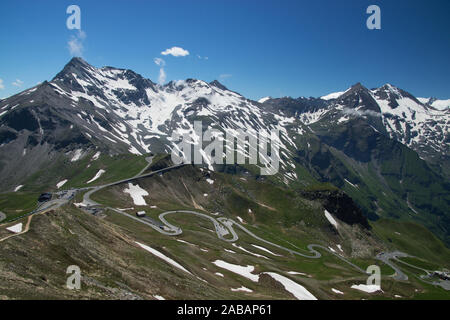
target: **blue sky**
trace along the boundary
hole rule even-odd
[[[163,58],[166,81],[193,78],[209,81],[217,79],[231,89],[253,99],[258,99],[264,96],[320,96],[331,92],[344,90],[358,81],[370,88],[389,82],[402,88],[417,96],[450,98],[450,0],[416,1],[412,0],[379,1],[352,0],[282,1],[247,0],[119,1],[21,1],[1,0],[0,8],[0,97],[6,97],[33,86],[38,82],[51,79],[72,58],[67,45],[78,33],[66,27],[67,7],[73,3],[81,7],[81,27],[86,37],[78,42],[82,44],[82,57],[97,68],[106,65],[131,69],[157,82],[161,68],[154,63],[154,58]],[[381,30],[368,30],[366,26],[366,9],[371,3],[381,7]],[[188,50],[190,55],[176,57],[160,53],[175,46]]]

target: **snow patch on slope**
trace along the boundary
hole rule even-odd
[[[22,232],[22,230],[23,224],[21,223],[17,224],[16,224],[10,227],[9,227],[5,229],[14,233],[18,233]]]
[[[351,288],[362,291],[369,293],[373,293],[381,290],[380,286],[376,285],[372,285],[361,284],[357,285],[352,285]]]
[[[71,157],[71,162],[75,162],[79,160],[80,159],[82,155],[82,151],[81,149],[77,149],[77,151],[76,149],[72,158]]]
[[[169,264],[180,270],[181,270],[189,274],[191,274],[191,272],[190,272],[181,265],[172,259],[163,254],[155,249],[152,248],[144,244],[138,243],[140,242],[134,242],[137,244],[142,248],[149,252],[168,263]]]
[[[285,290],[291,293],[295,297],[299,300],[317,300],[317,298],[313,295],[304,287],[288,278],[273,272],[267,272],[263,273],[266,274],[270,276],[274,279],[279,282],[284,286]]]
[[[259,280],[259,275],[256,275],[252,273],[254,271],[255,267],[250,265],[244,266],[237,265],[226,262],[222,260],[217,260],[211,263],[219,267],[227,270],[242,276],[254,282],[258,282]]]
[[[148,196],[149,194],[146,190],[142,189],[138,184],[134,185],[132,183],[128,183],[128,188],[124,189],[124,193],[128,193],[132,198],[134,202],[135,205],[139,206],[143,206],[147,205],[146,200],[145,202],[144,196]]]
[[[338,227],[338,223],[337,222],[329,212],[325,209],[324,213],[325,215],[325,216],[330,223],[331,224],[336,228]]]
[[[338,98],[340,96],[346,92],[347,91],[340,91],[342,92],[337,92],[331,93],[327,95],[320,97],[322,100],[329,100]]]
[[[66,179],[64,180],[63,180],[57,183],[56,185],[59,190],[68,180]]]
[[[106,171],[102,169],[100,169],[93,178],[86,182],[88,184],[96,180],[102,176]]]

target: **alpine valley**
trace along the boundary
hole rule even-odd
[[[450,299],[450,237],[450,101],[420,98],[390,84],[370,90],[358,82],[347,90],[318,98],[264,98],[258,101],[250,100],[219,83],[190,79],[157,84],[130,70],[108,67],[96,68],[80,58],[73,58],[53,79],[0,101],[0,299],[336,299]],[[258,165],[216,165],[204,154],[204,165],[174,165],[170,155],[177,142],[172,139],[172,133],[189,134],[195,141],[194,121],[201,121],[204,129],[213,128],[225,133],[279,131],[280,164],[278,173],[271,176],[261,175]],[[81,289],[69,290],[66,286],[67,266],[77,265],[81,271]],[[381,286],[365,284],[369,265],[378,265],[381,271]]]

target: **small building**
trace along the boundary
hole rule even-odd
[[[146,216],[146,212],[144,211],[140,211],[136,213],[136,216],[139,217],[145,217]]]
[[[438,277],[442,280],[450,280],[450,275],[448,273],[439,271],[434,271],[433,275],[434,275]]]

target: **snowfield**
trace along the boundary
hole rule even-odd
[[[376,285],[372,285],[361,284],[357,285],[352,285],[351,288],[354,289],[362,291],[369,293],[373,293],[379,291],[381,291],[381,287]]]
[[[321,96],[320,98],[324,100],[328,100],[335,99],[344,94],[347,91],[342,91],[340,92],[336,92],[328,94],[329,95]]]
[[[80,159],[82,155],[82,151],[81,149],[77,149],[77,151],[76,149],[72,158],[71,157],[71,162],[75,162],[79,160]]]
[[[64,180],[63,180],[57,183],[57,185],[56,185],[59,190],[68,180],[66,179]]]
[[[244,266],[237,265],[226,262],[222,260],[217,260],[211,263],[219,267],[242,276],[254,282],[258,282],[259,280],[259,275],[252,274],[253,270],[254,271],[255,267],[250,265]]]
[[[254,291],[252,290],[247,288],[243,286],[239,288],[231,288],[231,291],[236,292],[246,292],[250,293]]]
[[[259,103],[263,103],[272,98],[270,97],[265,97],[258,100]]]
[[[270,276],[275,280],[279,282],[284,286],[285,290],[289,292],[295,296],[298,300],[317,300],[317,298],[311,294],[308,290],[301,285],[295,282],[288,278],[273,272],[267,272],[263,273],[266,274]]]
[[[98,152],[95,154],[94,155],[91,160],[94,161],[98,159],[101,153],[102,152]]]
[[[256,248],[266,252],[272,255],[277,256],[281,256],[283,255],[276,254],[269,250],[263,247],[253,244],[251,245]]]
[[[335,292],[334,293],[343,295],[344,293],[343,292],[338,290],[334,288],[330,289],[333,291],[331,292]]]
[[[149,194],[146,190],[142,189],[138,184],[134,185],[132,183],[128,183],[128,188],[124,189],[124,193],[128,193],[132,198],[133,200],[135,205],[139,206],[143,206],[147,205],[146,200],[145,202],[144,196],[148,196]]]
[[[439,110],[445,110],[448,108],[450,108],[450,99],[446,99],[448,100],[436,100],[431,103],[431,106]],[[420,102],[425,104],[430,102],[431,98],[417,98]]]
[[[279,282],[284,286],[285,290],[289,292],[295,296],[299,300],[317,300],[317,298],[311,294],[308,290],[301,285],[293,281],[288,278],[273,272],[265,272],[261,274],[267,274],[275,280]],[[258,282],[260,275],[256,275],[252,273],[256,267],[250,265],[246,266],[242,266],[229,263],[222,260],[217,260],[212,263],[217,266],[223,268],[232,272],[240,275],[254,282]],[[239,288],[233,290],[239,291]]]
[[[346,179],[344,179],[346,182],[355,188],[359,188],[357,186]]]
[[[233,247],[234,245],[234,247],[239,249],[247,253],[257,257],[259,258],[270,259],[265,256],[252,252],[240,246],[235,244],[234,242],[232,245]]]
[[[325,215],[325,216],[330,223],[331,224],[336,228],[338,227],[337,221],[336,221],[330,213],[326,210],[324,211]]]
[[[197,245],[181,239],[177,239],[176,241],[182,243],[196,247],[198,247]]]
[[[288,271],[290,272],[286,272],[289,274],[296,275],[302,275],[306,276],[307,274],[300,272],[292,271]]]
[[[10,227],[9,227],[5,229],[14,233],[18,233],[22,232],[22,230],[23,224],[21,223],[17,224],[16,224]]]
[[[178,263],[172,259],[166,256],[160,252],[146,245],[142,244],[138,242],[134,242],[137,244],[142,248],[149,252],[168,263],[169,264],[189,274],[191,274],[190,272]]]
[[[446,99],[448,100],[438,100],[434,101],[431,105],[435,108],[439,110],[447,110],[445,109],[450,108],[450,99]]]
[[[102,169],[100,169],[92,179],[86,182],[87,184],[91,183],[101,177],[106,171]]]

